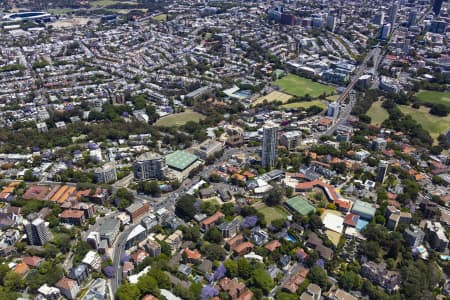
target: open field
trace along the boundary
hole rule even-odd
[[[282,92],[276,91],[274,91],[264,96],[260,97],[255,101],[254,101],[253,105],[256,105],[264,102],[264,100],[267,100],[267,102],[282,101],[280,102],[286,103],[290,98],[291,100],[292,96]]]
[[[332,96],[328,96],[326,99],[331,102],[334,102],[338,100],[339,96],[340,95],[330,95]]]
[[[439,134],[445,134],[450,128],[450,115],[446,117],[440,117],[429,114],[429,108],[425,107],[421,107],[420,109],[415,109],[409,106],[398,106],[404,114],[409,115],[420,124],[421,124],[424,129],[428,131],[435,141]]]
[[[151,18],[154,20],[159,21],[167,21],[168,15],[166,14],[159,14],[161,15],[157,15]]]
[[[89,2],[91,7],[97,8],[98,7],[102,7],[109,6],[122,3],[127,4],[136,4],[136,2],[131,1],[127,1],[109,0],[94,0],[96,1],[91,1]]]
[[[296,96],[300,97],[308,94],[315,99],[324,93],[331,94],[335,92],[335,88],[315,82],[309,79],[297,76],[292,74],[288,74],[288,75],[274,82],[273,84],[279,86],[283,92]]]
[[[448,106],[450,106],[450,93],[426,90],[420,90],[419,92],[414,95],[420,100],[427,103],[436,104],[444,104]]]
[[[388,111],[382,107],[382,101],[377,101],[372,104],[372,105],[368,111],[367,114],[371,119],[371,124],[376,125],[381,125],[385,119],[386,120],[389,116]]]
[[[269,207],[264,204],[262,205],[258,205],[261,206],[256,209],[263,214],[267,223],[268,224],[269,224],[273,221],[279,219],[286,219],[287,215],[288,215],[282,208],[278,207]]]
[[[307,101],[290,103],[284,104],[282,107],[285,109],[300,108],[304,108],[306,109],[312,106],[316,106],[320,107],[324,109],[326,108],[326,105],[320,101],[318,100],[314,100],[312,101]]]
[[[156,123],[157,126],[171,127],[172,126],[181,126],[185,124],[190,121],[198,122],[203,119],[205,118],[205,116],[199,113],[192,111],[188,111],[190,110],[180,113],[174,114],[160,118]]]

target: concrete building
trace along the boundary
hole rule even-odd
[[[207,139],[196,147],[193,147],[194,153],[195,155],[204,160],[208,159],[208,158],[213,156],[218,153],[220,153],[223,149],[223,144],[217,141],[211,139]]]
[[[280,137],[280,145],[286,146],[285,147],[289,150],[293,150],[297,148],[301,143],[302,133],[299,131],[290,131],[283,133]]]
[[[389,165],[389,162],[385,161],[380,161],[377,168],[376,181],[376,182],[383,183],[385,179]]]
[[[44,297],[44,299],[49,300],[58,300],[60,297],[60,291],[58,288],[47,286],[49,285],[45,284],[38,289],[38,293]]]
[[[437,251],[442,252],[446,251],[448,247],[449,243],[449,241],[447,237],[446,238],[445,230],[441,223],[437,222],[434,222],[427,220],[425,226],[425,232],[427,240],[430,245],[431,248]]]
[[[339,112],[339,103],[335,102],[330,102],[332,103],[329,103],[327,112],[327,116],[334,118],[336,118],[338,116]]]
[[[156,153],[148,152],[139,156],[136,161],[134,165],[134,176],[136,180],[161,179],[165,179],[166,175],[167,168],[164,157]]]
[[[391,24],[385,24],[381,27],[380,34],[380,39],[385,40],[387,40],[389,37],[391,33]]]
[[[277,158],[278,134],[279,126],[272,122],[267,122],[263,128],[263,132],[262,155],[262,167],[269,169],[275,167]]]
[[[371,220],[375,215],[376,209],[373,204],[359,200],[358,201],[357,199],[352,207],[352,213],[358,215],[362,218],[366,220]]]
[[[425,234],[418,226],[414,225],[410,225],[410,227],[404,230],[403,236],[407,244],[413,248],[420,246],[422,244],[425,237]]]
[[[92,270],[99,271],[101,270],[101,267],[102,259],[98,253],[94,251],[89,251],[84,257],[82,261],[83,264],[85,264],[91,268]]]
[[[95,177],[97,182],[100,183],[104,183],[106,184],[117,181],[117,176],[115,164],[112,162],[108,162],[110,163],[107,163],[101,167],[95,169],[94,172]]]
[[[100,224],[99,228],[100,240],[106,240],[107,243],[110,248],[113,244],[120,230],[120,221],[116,219],[112,218],[109,218]]]
[[[442,7],[442,5],[444,1],[445,0],[434,0],[433,3],[433,12],[435,15],[439,15]]]
[[[60,216],[61,220],[61,223],[73,225],[77,225],[79,226],[83,224],[85,219],[85,215],[83,211],[81,210],[77,210],[67,209],[62,212]]]
[[[132,222],[136,222],[137,221],[147,213],[149,212],[150,208],[149,204],[147,203],[139,203],[137,202],[130,205],[130,206],[126,208],[126,211],[130,216]]]
[[[50,239],[50,233],[43,219],[41,218],[37,218],[32,221],[26,220],[23,221],[24,228],[27,235],[28,243],[31,245],[36,245],[41,246],[48,242]]]
[[[156,257],[160,255],[161,253],[161,247],[159,243],[155,241],[151,240],[150,240],[146,243],[145,247],[147,251],[151,257]]]
[[[68,300],[76,299],[76,297],[80,289],[78,283],[74,280],[70,279],[66,277],[63,277],[57,282],[55,286],[60,290],[61,294],[65,296]]]
[[[330,15],[327,17],[327,21],[326,26],[329,31],[334,32],[336,30],[337,18],[334,16]]]

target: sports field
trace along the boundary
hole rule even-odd
[[[371,119],[371,124],[376,125],[381,125],[385,119],[386,120],[389,116],[388,111],[382,107],[382,101],[377,101],[372,104],[372,105],[368,111],[367,114]]]
[[[168,15],[166,14],[159,14],[161,15],[157,15],[151,18],[154,20],[159,21],[167,21],[167,19]]]
[[[420,90],[419,92],[414,95],[420,100],[427,103],[436,104],[444,104],[448,106],[450,106],[450,93],[446,92],[442,92],[426,90]]]
[[[288,214],[282,209],[278,207],[271,207],[264,205],[262,207],[257,210],[262,213],[264,216],[267,223],[268,224],[269,224],[273,221],[279,219],[286,219],[286,218]]]
[[[297,76],[292,74],[288,74],[288,75],[274,82],[273,84],[279,86],[283,92],[296,96],[300,97],[308,94],[315,99],[324,93],[328,95],[335,93],[335,88],[315,82],[309,79]]]
[[[274,91],[264,96],[260,97],[255,101],[254,100],[253,105],[256,105],[262,103],[266,100],[268,102],[280,101],[284,103],[286,103],[290,98],[291,100],[292,96],[282,92],[276,91]]]
[[[439,134],[445,134],[450,128],[450,115],[446,117],[440,117],[429,114],[429,108],[425,107],[421,107],[420,109],[415,109],[409,106],[399,106],[400,109],[404,114],[409,115],[420,124],[421,124],[424,129],[428,131],[435,141]]]
[[[192,111],[189,110],[181,113],[174,114],[160,118],[156,123],[156,126],[170,127],[173,126],[181,126],[185,124],[190,121],[198,122],[203,119],[205,119],[205,116],[199,113]]]
[[[137,2],[132,1],[128,1],[110,0],[94,0],[96,1],[91,1],[89,2],[90,6],[95,8],[100,7],[105,7],[113,5],[122,3],[125,4],[137,4]]]
[[[320,101],[318,100],[315,100],[311,101],[307,101],[290,103],[284,104],[282,107],[285,109],[300,108],[304,108],[306,109],[312,106],[317,106],[323,108],[321,109],[325,109],[326,107],[326,105]]]

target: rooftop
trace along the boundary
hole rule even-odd
[[[194,163],[198,158],[194,155],[190,153],[180,150],[174,152],[169,154],[165,157],[166,161],[166,164],[170,167],[177,170],[182,171],[184,170]]]

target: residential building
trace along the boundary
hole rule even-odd
[[[445,0],[434,0],[433,3],[433,12],[436,16],[439,15],[442,7],[442,5],[444,1]]]
[[[66,277],[63,277],[57,282],[55,286],[60,290],[61,294],[65,296],[68,300],[76,299],[76,297],[80,290],[77,281],[71,279]]]
[[[164,157],[156,153],[146,152],[138,157],[134,165],[134,176],[136,180],[163,179],[166,177],[167,166]]]
[[[290,131],[283,133],[280,137],[280,145],[282,145],[286,147],[289,151],[294,150],[299,146],[300,146],[302,135],[303,134],[299,131]]]
[[[401,280],[401,276],[400,272],[387,270],[385,263],[377,264],[373,261],[369,261],[361,265],[361,275],[367,278],[374,283],[384,288],[390,293],[395,291],[400,288]]]
[[[107,300],[108,298],[108,290],[107,281],[102,278],[98,278],[93,281],[89,287],[88,291],[82,299],[83,300]]]
[[[77,225],[79,226],[83,224],[85,219],[85,215],[83,211],[79,210],[76,210],[68,209],[62,212],[60,216],[61,219],[61,223],[73,225]]]
[[[229,222],[225,222],[217,226],[217,227],[221,232],[223,237],[225,238],[229,238],[234,236],[238,233],[240,224],[240,220],[239,220],[236,219]]]
[[[261,164],[263,168],[270,169],[275,167],[277,158],[278,136],[279,126],[272,122],[267,122],[263,128],[263,132],[262,155],[262,159]]]
[[[101,167],[95,169],[94,172],[95,177],[97,182],[106,184],[111,183],[117,181],[117,176],[115,164],[113,162],[109,162],[107,163]]]
[[[50,240],[51,235],[43,219],[41,218],[37,218],[31,221],[24,219],[23,223],[27,237],[28,243],[31,245],[36,245],[41,246],[43,245]]]
[[[194,153],[195,155],[204,160],[205,160],[219,153],[223,150],[223,143],[211,139],[207,139],[199,145],[197,147],[193,147]]]
[[[44,297],[44,299],[49,300],[58,300],[61,296],[60,291],[58,288],[47,286],[49,285],[45,284],[38,289],[38,293]]]
[[[378,165],[376,177],[376,182],[383,183],[385,179],[389,165],[389,163],[390,162],[381,160]]]
[[[225,216],[224,214],[219,211],[209,217],[204,219],[200,222],[201,228],[202,231],[205,232],[211,228],[214,227],[217,222]]]
[[[415,248],[421,245],[422,244],[425,237],[425,233],[422,229],[415,225],[410,225],[409,228],[405,229],[403,236],[405,240],[405,241],[410,247]]]
[[[84,257],[82,261],[83,264],[85,264],[91,268],[91,270],[100,271],[101,269],[102,258],[100,256],[97,252],[93,251],[89,251]]]
[[[313,283],[310,283],[308,286],[306,291],[301,294],[300,300],[320,300],[321,298],[322,291],[320,287],[317,285]]]
[[[441,223],[439,222],[434,222],[427,220],[425,224],[425,232],[427,240],[430,245],[431,248],[437,251],[442,252],[446,251],[448,247],[449,243],[449,241],[446,235],[445,230]]]
[[[99,228],[100,240],[106,240],[109,247],[111,247],[113,244],[120,230],[120,221],[116,219],[112,218],[108,218],[99,224]]]
[[[157,242],[153,240],[149,240],[145,245],[145,247],[147,251],[151,257],[156,257],[160,255],[161,253],[161,245]]]
[[[89,274],[88,266],[84,264],[81,263],[72,268],[68,276],[71,279],[75,280],[78,284],[79,285],[81,285],[83,281],[87,278],[88,278]]]
[[[330,300],[357,300],[359,299],[341,289],[337,289],[333,291],[331,291],[329,292],[326,298]]]
[[[183,235],[181,231],[182,230],[176,230],[175,232],[168,236],[165,240],[165,241],[169,246],[171,248],[172,252],[176,251],[177,249],[181,247],[181,246]]]

